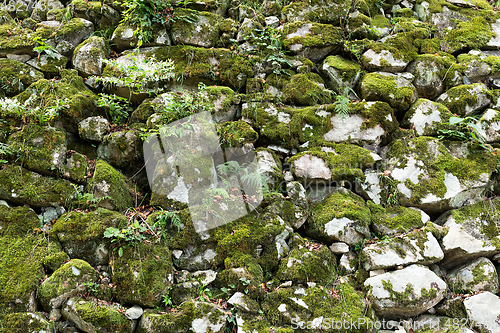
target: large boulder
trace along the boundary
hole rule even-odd
[[[445,123],[447,123],[453,115],[448,108],[441,104],[422,98],[417,100],[405,114],[403,124],[415,130],[416,135],[421,136],[438,136],[440,130],[447,129]]]
[[[377,314],[389,318],[402,318],[414,316],[422,313],[431,308],[442,300],[446,294],[447,286],[445,282],[434,273],[426,267],[421,265],[412,265],[403,269],[378,275],[367,279],[364,283],[364,287],[368,289],[368,297],[373,303],[374,308]]]
[[[138,162],[140,159],[142,163],[142,141],[140,138],[138,131],[130,130],[132,131],[125,131],[115,132],[108,134],[103,137],[102,141],[97,150],[98,157],[108,162],[115,167],[120,168],[124,168]]]
[[[408,63],[404,58],[398,58],[393,55],[389,50],[384,50],[376,51],[372,49],[368,49],[362,56],[361,61],[364,67],[365,68],[370,71],[393,72],[401,72],[407,67]]]
[[[40,79],[44,79],[43,73],[42,73],[34,68],[19,61],[8,59],[0,59],[0,77],[2,77],[2,84],[0,88],[0,95],[10,96],[14,96],[25,90],[28,86]]]
[[[326,79],[326,83],[329,88],[332,89],[338,93],[343,93],[346,88],[354,89],[361,77],[361,66],[354,62],[343,58],[339,56],[327,56],[321,66],[320,70]]]

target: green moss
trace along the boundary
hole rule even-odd
[[[74,298],[72,301],[76,314],[84,321],[97,328],[102,332],[130,332],[134,324],[132,320],[128,319],[124,313],[124,309],[120,306],[111,306],[100,303],[96,301],[87,301],[81,298]]]
[[[425,288],[421,288],[420,293],[420,297],[417,296],[415,291],[413,285],[407,283],[405,290],[401,292],[395,291],[391,282],[382,279],[382,284],[384,289],[390,294],[389,298],[393,301],[397,302],[401,306],[410,307],[422,302],[426,299],[432,299],[436,297],[437,293],[436,289],[432,288],[428,290]]]
[[[349,81],[353,79],[361,70],[361,66],[357,63],[343,58],[339,56],[329,56],[323,61],[329,66],[337,70],[344,81]]]
[[[40,222],[37,215],[31,208],[25,207],[16,207],[10,208],[4,205],[0,205],[0,237],[7,236],[23,236],[31,232],[36,228],[40,227]]]
[[[413,209],[400,206],[397,206],[385,208],[370,201],[367,204],[372,214],[372,225],[379,234],[384,235],[384,234],[389,235],[408,232],[414,229],[418,229],[423,227],[421,212]]]
[[[445,99],[440,99],[439,102],[447,107],[453,113],[464,117],[467,107],[475,106],[478,102],[478,98],[476,94],[480,93],[487,96],[487,97],[492,98],[491,93],[486,89],[482,89],[483,86],[480,82],[475,84],[467,85],[462,85],[451,88],[446,93],[448,97]]]
[[[485,46],[491,38],[495,36],[494,32],[491,29],[486,19],[482,17],[474,17],[469,21],[460,21],[455,28],[451,30],[447,30],[441,43],[441,50],[448,52],[454,52],[466,49],[479,49]]]
[[[2,308],[7,308],[15,312],[20,312],[29,311],[31,302],[30,299],[44,275],[45,277],[44,262],[45,258],[61,253],[61,249],[59,245],[53,241],[49,242],[45,236],[41,235],[26,234],[21,237],[14,237],[8,236],[0,237],[0,291],[0,304]]]
[[[18,333],[31,332],[46,332],[57,331],[57,327],[55,323],[49,323],[49,322],[42,313],[31,313],[15,313],[9,314],[1,318],[0,332]]]
[[[60,206],[68,206],[72,197],[76,194],[72,185],[67,181],[41,176],[18,166],[11,166],[9,165],[0,171],[0,198],[11,201],[15,203],[28,204],[35,207]]]
[[[154,243],[147,244],[143,243],[136,243],[135,246],[124,246],[122,258],[115,253],[110,261],[110,265],[113,269],[112,279],[115,286],[114,295],[121,303],[136,304],[147,307],[151,307],[160,306],[162,300],[161,296],[167,294],[167,290],[173,281],[173,269],[170,251],[165,245]]]
[[[94,175],[91,183],[89,184],[91,188],[99,184],[106,183],[108,186],[110,199],[103,200],[98,204],[101,206],[110,206],[106,201],[109,201],[112,207],[118,211],[122,211],[133,205],[133,200],[130,191],[132,188],[132,184],[126,181],[125,177],[103,160],[98,160],[96,164]]]
[[[7,96],[13,96],[18,94],[34,82],[44,78],[42,73],[28,65],[15,60],[5,59],[0,59],[0,80],[0,92],[3,92]]]
[[[254,143],[258,138],[258,133],[254,131],[252,127],[247,123],[241,120],[236,121],[226,122],[217,126],[217,131],[219,135],[219,140],[221,143],[221,147],[225,148],[230,147],[242,147],[248,143]]]
[[[333,46],[337,47],[341,45],[343,38],[343,33],[341,28],[327,24],[311,23],[310,31],[304,37],[298,36],[287,38],[286,36],[295,32],[307,23],[300,21],[289,23],[283,27],[283,44],[286,48],[290,49],[292,45],[299,44],[305,47],[318,47]]]
[[[398,87],[396,76],[384,75],[380,73],[367,73],[361,82],[361,97],[367,100],[375,101],[377,100],[385,102],[397,110],[403,110],[408,109],[416,98],[417,97],[415,88],[411,85],[407,87]]]

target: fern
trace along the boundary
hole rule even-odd
[[[349,105],[350,101],[349,97],[349,93],[352,93],[357,97],[356,93],[349,87],[345,87],[343,95],[337,95],[335,102],[333,104],[335,112],[340,116],[343,122],[346,118],[349,115],[350,111]]]
[[[158,215],[157,220],[155,224],[155,226],[159,226],[160,228],[165,229],[167,228],[169,222],[174,227],[176,227],[178,232],[180,232],[180,231],[183,227],[181,220],[177,212],[165,211],[162,210],[162,213]]]

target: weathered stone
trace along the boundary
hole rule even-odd
[[[281,163],[274,153],[274,152],[268,149],[264,149],[256,151],[257,165],[257,170],[263,177],[269,190],[274,189],[280,188],[280,184],[282,177],[282,172]]]
[[[488,291],[494,293],[498,291],[499,286],[498,275],[494,265],[489,259],[482,257],[472,261],[469,263],[455,268],[447,274],[447,279],[450,289],[457,293],[465,293],[472,294],[484,291]]]
[[[131,186],[127,181],[126,178],[115,169],[104,161],[102,160],[97,160],[93,178],[91,183],[91,187],[94,197],[100,200],[97,206],[112,210],[122,211],[133,206],[133,201],[130,190]]]
[[[126,310],[125,313],[128,319],[134,320],[140,318],[144,312],[144,311],[140,306],[136,305],[134,305]]]
[[[104,67],[104,60],[107,59],[107,50],[109,47],[107,41],[101,37],[94,36],[87,39],[82,43],[76,47],[72,59],[72,63],[74,67],[78,71],[81,76],[86,77],[94,75],[99,76],[101,75]]]
[[[71,156],[66,156],[65,164],[62,165],[60,169],[62,176],[70,180],[80,184],[85,183],[87,179],[88,175],[88,166],[89,168],[88,162],[86,156],[76,152],[70,151]]]
[[[463,302],[465,308],[469,319],[474,325],[474,327],[478,329],[482,332],[487,332],[496,333],[500,332],[500,324],[498,318],[500,314],[500,298],[490,292],[485,292],[466,298]]]
[[[349,252],[349,245],[345,244],[347,243],[340,242],[336,242],[338,243],[334,243],[328,248],[335,254],[343,254]]]
[[[14,313],[8,314],[2,318],[2,327],[4,331],[9,332],[24,332],[28,333],[49,332],[52,330],[56,329],[54,323],[50,323],[46,318],[43,313],[31,312],[26,312],[24,313]]]
[[[86,140],[98,142],[102,141],[106,133],[110,131],[110,126],[108,120],[104,118],[100,117],[89,117],[79,122],[78,127],[78,131],[81,138]]]
[[[363,65],[367,70],[371,71],[392,72],[400,72],[404,70],[409,63],[403,59],[399,59],[395,58],[391,52],[387,50],[382,50],[379,52],[374,51],[373,49],[368,49],[362,56],[361,61]]]
[[[368,278],[364,283],[365,287],[369,289],[368,296],[372,301],[374,308],[378,315],[390,318],[401,318],[414,316],[423,313],[441,301],[445,295],[447,288],[446,283],[426,267],[419,265],[412,265],[400,270],[394,271]]]
[[[207,48],[214,47],[219,37],[220,30],[219,27],[220,23],[223,19],[221,16],[207,12],[198,12],[187,9],[178,8],[175,11],[174,15],[191,17],[193,21],[179,20],[175,21],[171,28],[171,32],[172,38],[175,44],[184,44]]]
[[[376,269],[382,269],[417,263],[427,265],[440,261],[444,256],[439,244],[435,237],[428,231],[422,230],[414,231],[401,237],[394,237],[364,247],[362,251],[363,263],[364,268],[368,271]]]
[[[440,130],[446,129],[443,123],[448,122],[453,115],[444,105],[423,98],[417,100],[405,114],[403,124],[409,126],[410,128],[414,128],[415,132],[418,136],[438,136]]]
[[[422,55],[416,60],[410,63],[407,70],[414,75],[415,79],[412,83],[415,87],[420,98],[432,99],[444,92],[446,85],[446,79],[447,79],[459,76],[459,73],[456,68],[453,68],[453,62],[447,58],[434,55]]]
[[[115,132],[104,136],[101,143],[97,149],[97,153],[100,158],[107,161],[112,165],[118,168],[123,168],[132,165],[134,162],[142,159],[142,142],[137,131],[131,131]]]
[[[50,76],[54,76],[59,75],[59,72],[63,69],[65,69],[68,62],[68,58],[60,54],[56,54],[52,57],[47,54],[43,54],[38,58],[34,58],[28,61],[27,60],[27,64],[31,66],[45,74]]]
[[[12,96],[16,95],[25,90],[25,88],[40,79],[44,79],[43,73],[17,60],[5,59],[0,59],[0,77],[2,77],[2,84],[0,87],[0,95]]]
[[[482,115],[477,124],[480,129],[479,132],[484,138],[485,142],[489,143],[500,142],[500,114],[498,110],[494,109],[487,109],[483,115]]]
[[[101,303],[94,300],[86,300],[82,298],[77,297],[69,299],[62,310],[62,314],[63,318],[76,324],[76,327],[85,332],[122,333],[130,333],[134,332],[135,324],[133,320],[127,318],[122,308]]]
[[[451,112],[464,117],[478,113],[488,107],[492,101],[491,94],[485,84],[481,83],[476,83],[476,84],[456,86],[441,95],[436,100],[436,102],[440,103],[447,107]]]
[[[497,207],[500,202],[496,199],[481,202],[444,213],[435,222],[448,228],[448,232],[443,238],[441,242],[445,257],[440,265],[444,267],[451,267],[462,264],[479,257],[485,257],[493,255],[500,252],[500,234],[496,227],[496,218],[498,215]]]
[[[354,90],[361,76],[361,66],[354,62],[344,59],[339,56],[327,56],[321,66],[320,71],[326,78],[326,83],[330,89],[334,90],[338,93],[344,93],[345,89],[348,88]],[[353,95],[349,92],[349,96]]]

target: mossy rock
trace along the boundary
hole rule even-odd
[[[438,97],[435,101],[444,105],[453,113],[463,117],[475,114],[488,107],[492,102],[493,96],[484,83],[475,83],[477,84],[455,86]]]
[[[142,142],[139,135],[139,132],[134,130],[130,130],[126,131],[114,132],[104,136],[97,150],[98,157],[109,162],[112,165],[118,168],[125,168],[135,164],[139,161],[142,163],[143,158],[142,153]]]
[[[182,85],[197,87],[200,81],[204,82],[208,85],[218,84],[219,85],[225,85],[237,90],[245,87],[247,78],[253,77],[254,73],[252,65],[254,60],[258,61],[259,57],[251,57],[235,53],[226,49],[207,49],[190,46],[176,45],[178,46],[164,47],[146,52],[146,56],[155,55],[157,60],[162,61],[169,59],[173,60],[175,65],[174,72],[178,81],[175,85],[180,81]]]
[[[496,155],[481,148],[477,148],[470,144],[463,144],[453,156],[438,139],[422,136],[415,138],[405,138],[392,144],[386,157],[388,162],[386,169],[391,192],[399,199],[401,204],[420,208],[427,212],[440,212],[455,207],[460,207],[466,202],[475,202],[481,200],[481,194],[497,164]]]
[[[347,16],[350,7],[343,3],[336,3],[332,1],[312,1],[308,2],[293,2],[283,7],[281,11],[281,15],[282,19],[289,22],[300,21],[306,21],[324,23],[335,25],[339,24],[340,20]]]
[[[49,77],[58,76],[61,70],[65,69],[69,59],[63,55],[57,54],[52,57],[46,54],[42,54],[39,58],[34,58],[28,61],[27,63],[43,73]]]
[[[43,73],[19,61],[7,59],[0,59],[0,77],[3,77],[0,81],[0,94],[7,96],[13,96],[19,94],[27,87],[37,80],[44,78]]]
[[[209,105],[213,107],[211,111],[215,121],[218,123],[235,120],[237,113],[240,101],[241,100],[235,92],[231,88],[223,86],[207,86],[203,91],[201,95]]]
[[[290,250],[285,258],[281,260],[279,268],[276,274],[276,278],[283,282],[287,281],[291,281],[295,284],[306,284],[310,282],[314,282],[321,285],[325,285],[337,278],[337,266],[335,256],[333,256],[329,248],[323,244],[317,243],[303,238],[298,235],[294,235]]]
[[[302,332],[317,332],[320,327],[326,332],[365,332],[367,326],[363,325],[357,329],[350,327],[344,329],[333,326],[337,322],[352,322],[359,323],[364,322],[368,325],[375,318],[371,318],[371,311],[367,311],[364,301],[363,303],[364,295],[355,290],[350,284],[343,280],[333,288],[333,295],[329,289],[318,286],[310,288],[295,287],[289,288],[282,288],[267,294],[261,305],[266,317],[271,324],[284,325],[285,327],[300,328]],[[329,318],[329,328],[326,326],[328,322],[324,320],[319,322],[317,327],[312,321],[315,318]]]
[[[371,213],[369,209],[362,198],[345,189],[341,189],[336,192],[328,196],[321,202],[314,204],[311,209],[311,217],[307,223],[307,234],[314,239],[329,241],[341,241],[351,245],[356,244],[369,235],[369,226],[371,222]]]
[[[303,106],[309,106],[319,104],[327,104],[333,101],[333,96],[325,90],[325,86],[324,82],[318,74],[312,73],[308,73],[304,74],[299,74],[293,75],[287,83],[283,85],[282,89],[284,96],[284,102],[287,104]]]
[[[116,251],[109,261],[112,268],[112,280],[115,287],[114,291],[114,295],[120,303],[137,304],[144,307],[153,307],[162,305],[162,296],[168,294],[168,289],[173,283],[173,268],[170,250],[164,245],[157,243],[138,243],[133,246],[129,246],[122,243],[123,255],[120,257]]]
[[[498,292],[499,284],[497,271],[493,263],[487,258],[482,257],[472,261],[469,263],[455,268],[447,274],[447,280],[451,290],[455,293],[472,294],[484,291],[488,291],[492,293]]]
[[[257,262],[257,260],[249,255],[245,255],[236,259],[230,258],[226,258],[225,263],[225,269],[218,273],[217,278],[214,282],[214,286],[221,288],[227,288],[227,286],[234,286],[234,288],[230,288],[231,293],[236,292],[244,293],[253,299],[258,299],[262,297],[263,291],[260,285],[264,282],[264,276],[262,268]]]
[[[1,332],[22,332],[29,333],[48,332],[53,331],[57,329],[56,323],[50,323],[43,313],[31,312],[27,312],[23,313],[13,313],[7,315],[2,318]]]
[[[329,182],[339,182],[344,180],[353,181],[356,179],[364,179],[363,170],[374,166],[375,161],[368,150],[351,144],[327,144],[323,147],[319,147],[313,148],[295,155],[287,161],[291,166],[291,170],[298,178],[310,183],[317,181],[327,184]],[[329,177],[324,178],[320,177],[313,177],[314,169],[325,171],[327,176],[329,171]],[[307,166],[310,160],[311,165]]]
[[[389,104],[398,113],[405,111],[416,101],[417,97],[416,89],[411,82],[400,76],[388,73],[379,72],[367,73],[360,83],[361,98],[371,101],[383,101]]]
[[[468,49],[479,49],[484,48],[495,35],[490,26],[487,19],[480,16],[476,16],[467,21],[459,22],[454,29],[444,31],[444,35],[441,39],[440,46],[442,51],[449,53],[454,53]]]
[[[91,189],[89,192],[94,194],[97,199],[104,198],[97,204],[101,207],[112,210],[123,211],[128,208],[133,206],[133,199],[130,191],[133,190],[133,185],[119,172],[103,160],[97,160],[93,178],[89,185]]]
[[[485,80],[486,78],[493,79],[500,77],[500,62],[495,54],[491,54],[488,52],[484,52],[473,50],[466,54],[461,54],[456,58],[461,66],[464,67],[464,75],[468,78],[470,82],[474,83]]]
[[[430,100],[421,98],[417,100],[405,114],[402,124],[408,128],[414,129],[415,134],[418,136],[433,136],[437,137],[440,133],[441,130],[450,130],[454,128],[446,124],[453,115],[447,107],[442,104],[431,101]]]
[[[219,37],[220,31],[219,26],[223,20],[222,16],[208,12],[200,12],[188,9],[178,8],[173,13],[174,17],[181,17],[192,18],[189,20],[185,20],[179,19],[175,20],[171,28],[172,38],[176,44],[184,44],[207,48],[214,47]]]
[[[3,168],[0,172],[0,198],[14,203],[23,204],[28,204],[34,207],[61,206],[69,207],[71,199],[76,195],[75,189],[69,181],[42,176],[21,167],[8,165]]]
[[[425,224],[430,219],[428,215],[418,209],[414,209],[401,206],[390,206],[385,208],[368,200],[367,204],[372,214],[372,227],[380,236],[387,235],[394,235],[394,234],[410,232],[414,229],[422,228]]]
[[[40,221],[37,214],[30,208],[26,207],[13,207],[11,208],[4,205],[0,205],[0,237],[7,236],[17,236],[21,237],[32,232],[37,228],[40,227]]]
[[[87,88],[83,82],[83,78],[78,75],[77,71],[63,69],[60,74],[62,78],[55,84],[51,81],[43,79],[37,81],[32,84],[24,91],[15,97],[19,102],[29,109],[40,108],[40,113],[42,113],[48,108],[57,108],[58,103],[68,105],[60,110],[56,120],[60,119],[66,130],[72,133],[78,133],[78,123],[89,116],[96,109],[96,96]],[[23,115],[13,115],[21,119]],[[61,99],[65,103],[60,103]]]
[[[60,308],[67,299],[69,295],[73,295],[84,290],[84,283],[95,282],[98,280],[98,272],[85,261],[78,259],[73,259],[59,267],[48,279],[46,279],[38,288],[38,293],[40,301],[45,310],[48,312],[55,308]]]
[[[125,315],[124,310],[126,310],[119,305],[110,305],[104,304],[95,300],[86,300],[77,296],[76,298],[70,298],[61,311],[64,319],[75,323],[76,327],[84,331],[90,332],[117,333],[130,333],[134,332],[135,325],[134,321],[130,319]]]
[[[7,143],[13,151],[23,151],[21,158],[17,161],[28,169],[46,175],[53,175],[61,169],[66,153],[66,132],[62,129],[49,126],[41,126],[35,123],[30,123],[21,130],[11,135],[8,140]]]
[[[221,146],[224,148],[241,148],[248,144],[253,144],[258,138],[258,133],[254,131],[252,127],[247,123],[241,120],[226,122],[217,126],[217,130],[219,134],[220,138]]]
[[[195,332],[203,327],[206,333],[224,333],[227,326],[225,313],[215,305],[210,303],[193,301],[182,303],[178,311],[174,312],[160,314],[156,311],[152,310],[146,310],[143,315],[136,331],[138,333],[161,332],[183,333],[192,330]]]
[[[328,56],[324,60],[320,70],[323,75],[327,77],[326,82],[329,88],[334,90],[337,93],[343,94],[346,88],[354,89],[362,73],[361,67],[358,63],[348,60],[336,55],[337,56]]]
[[[72,60],[71,60],[74,67],[78,71],[81,76],[86,77],[94,75],[101,75],[104,66],[104,62],[107,58],[109,50],[109,46],[108,42],[104,37],[92,36],[84,41],[76,47],[73,53]]]
[[[67,157],[66,162],[60,169],[62,176],[72,181],[80,184],[84,184],[87,180],[89,167],[88,162],[86,156],[77,152],[71,152],[71,156]]]
[[[0,295],[0,305],[8,312],[16,312],[35,311],[34,303],[36,290],[40,282],[46,274],[45,269],[56,269],[67,259],[67,255],[62,251],[60,245],[53,241],[48,241],[46,237],[42,235],[34,235],[31,233],[18,237],[4,236],[0,238],[0,289],[2,292]]]
[[[117,228],[120,225],[126,225],[127,219],[122,214],[104,209],[100,209],[86,213],[80,212],[71,212],[64,214],[57,220],[50,232],[55,235],[68,255],[72,258],[77,258],[87,261],[91,266],[104,265],[108,264],[109,256],[108,243],[103,236],[106,228],[111,227]]]

